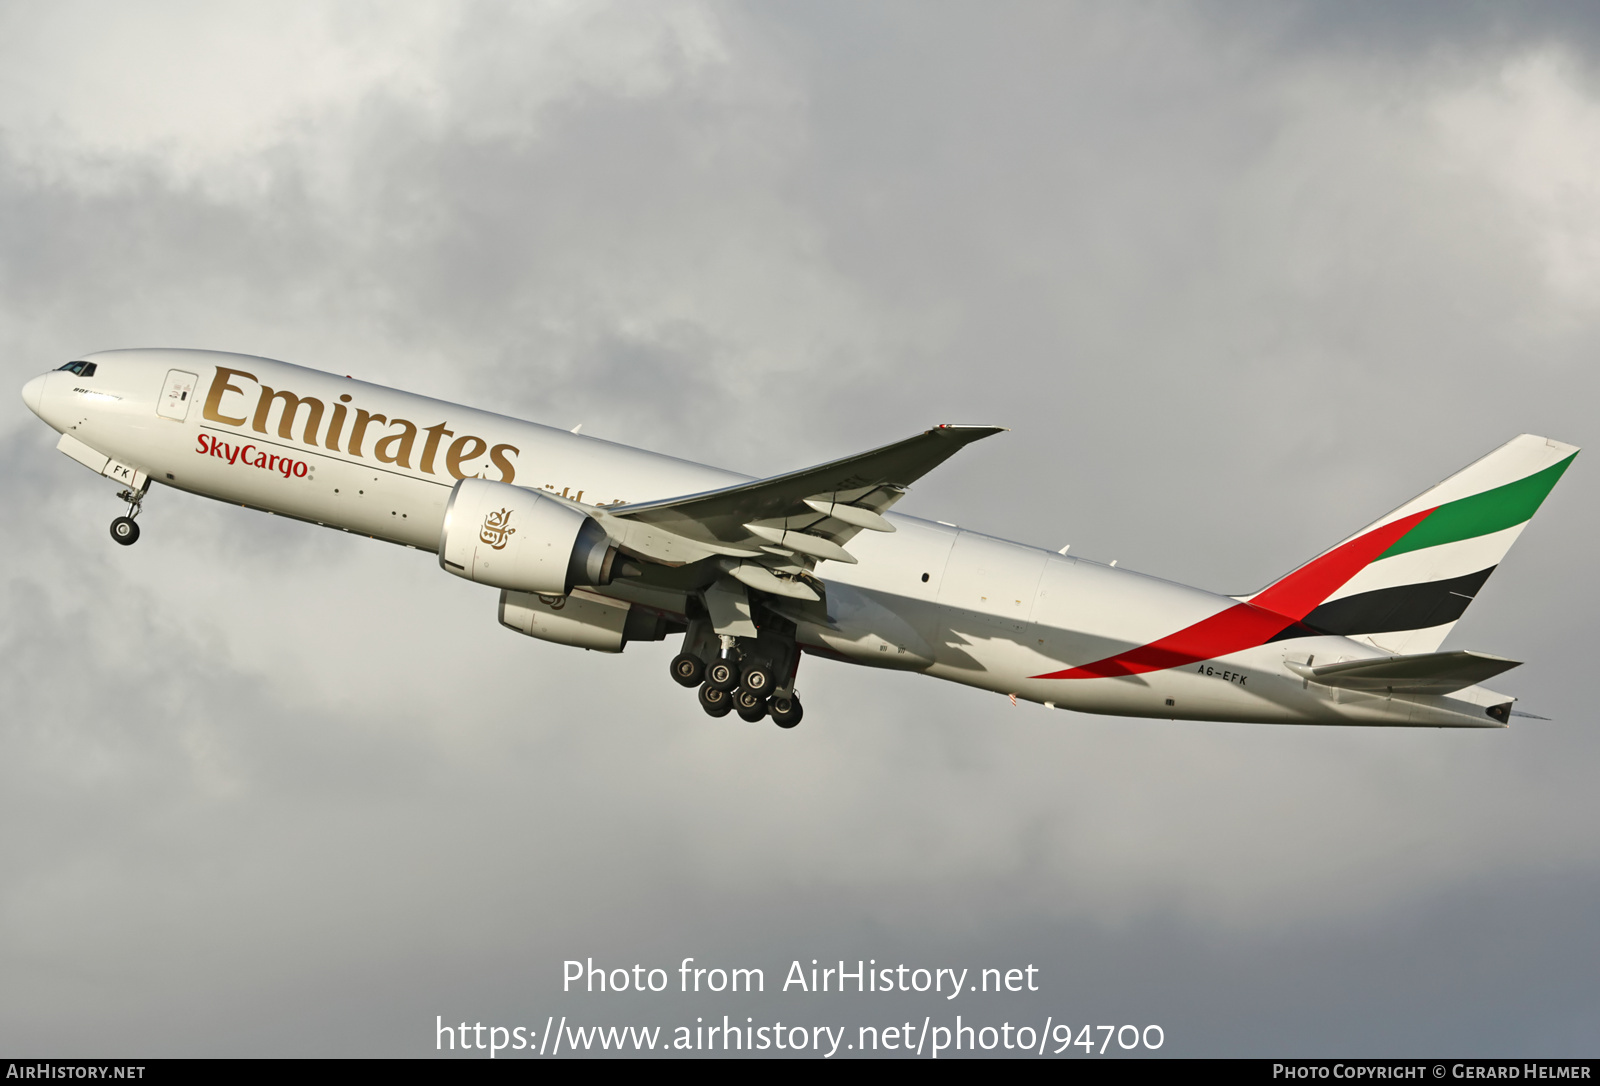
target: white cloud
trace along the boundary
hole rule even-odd
[[[1547,286],[1561,305],[1588,315],[1600,307],[1600,97],[1594,93],[1591,78],[1575,56],[1560,46],[1546,46],[1507,57],[1491,77],[1440,95],[1433,108],[1450,165],[1488,181],[1500,195],[1540,261]]]
[[[282,164],[272,154],[283,149],[337,159],[354,151],[349,140],[362,110],[377,107],[407,112],[410,124],[447,128],[473,140],[526,140],[538,133],[542,112],[555,102],[591,94],[636,99],[661,95],[727,58],[716,21],[701,4],[585,4],[559,0],[523,3],[376,3],[365,0],[207,3],[184,0],[158,5],[106,5],[72,0],[57,5],[11,7],[0,32],[0,131],[13,157],[55,181],[104,189],[135,166],[180,185],[196,185],[213,197],[256,198]],[[295,161],[311,175],[349,171],[355,162]]]
[[[902,507],[1233,591],[1252,588],[1522,428],[1579,441],[1593,425],[1592,322],[1569,321],[1541,384],[1506,362],[1502,347],[1529,311],[1525,249],[1554,269],[1551,290],[1580,314],[1589,262],[1587,99],[1566,60],[1545,71],[1516,51],[1491,82],[1429,55],[1277,54],[1268,40],[1188,17],[1053,5],[1003,19],[952,6],[517,5],[7,8],[1,41],[0,362],[13,385],[85,348],[167,344],[254,351],[755,471],[788,469],[938,421],[973,419],[1016,425],[921,483]],[[1586,876],[1597,865],[1583,664],[1597,588],[1582,576],[1594,517],[1580,462],[1461,626],[1468,646],[1533,660],[1508,687],[1560,721],[1486,736],[1091,720],[928,681],[805,661],[808,720],[798,733],[706,720],[664,673],[667,645],[602,658],[520,638],[494,624],[493,593],[446,577],[429,557],[160,490],[147,503],[144,540],[130,552],[105,538],[114,488],[50,451],[51,436],[13,399],[3,438],[8,456],[0,844],[0,1008],[14,1037],[176,1037],[194,1021],[306,1048],[312,1025],[272,1031],[270,1013],[347,1011],[340,1051],[425,1047],[377,988],[431,1001],[449,987],[521,1014],[552,955],[636,945],[655,958],[743,940],[767,953],[846,953],[840,942],[895,939],[930,957],[975,940],[1054,955],[1074,932],[1113,963],[1071,983],[1153,999],[1170,966],[1124,969],[1148,936],[1234,943],[1265,979],[1296,985],[1273,961],[1273,938],[1307,946],[1328,926],[1370,926],[1374,954],[1393,958],[1396,914],[1549,874]],[[1492,150],[1550,126],[1512,165]]]

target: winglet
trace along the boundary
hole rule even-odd
[[[1009,432],[1010,428],[991,424],[938,424],[930,433],[946,432],[953,435],[966,436],[962,431],[982,431],[970,435],[970,440],[975,440],[979,438],[1002,432]]]

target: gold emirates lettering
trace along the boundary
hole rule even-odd
[[[502,475],[498,481],[509,483],[515,479],[513,460],[521,450],[506,443],[491,446],[485,438],[470,434],[457,436],[442,422],[424,428],[406,419],[388,417],[357,407],[346,408],[352,397],[343,393],[330,412],[320,399],[266,386],[251,372],[218,366],[204,402],[203,416],[210,421],[241,428],[248,421],[254,431],[267,435],[274,405],[280,408],[275,434],[283,440],[294,440],[296,425],[303,419],[299,438],[307,445],[317,447],[320,440],[328,450],[364,458],[368,428],[385,427],[390,431],[375,438],[371,453],[378,461],[410,469],[417,436],[426,434],[416,471],[434,475],[442,438],[454,438],[444,452],[444,467],[453,478],[485,477],[482,473],[466,474],[465,467],[485,454]],[[234,379],[249,381],[260,390],[252,413],[235,417],[224,413],[223,398],[230,392],[246,398],[248,394]],[[320,433],[325,414],[331,416],[325,433]]]

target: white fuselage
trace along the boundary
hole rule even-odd
[[[59,370],[31,381],[24,395],[33,410],[59,431],[135,473],[172,488],[432,552],[438,549],[445,505],[458,478],[476,477],[559,494],[586,505],[617,505],[711,490],[747,481],[746,476],[574,433],[267,359],[215,352],[152,349],[96,353],[93,378]],[[849,545],[860,564],[825,563],[819,567],[836,630],[801,629],[806,648],[865,664],[908,669],[1036,702],[1087,712],[1201,720],[1494,727],[1482,707],[1507,700],[1475,686],[1448,696],[1389,697],[1310,684],[1286,666],[1314,656],[1318,663],[1383,655],[1371,646],[1334,635],[1297,637],[1170,669],[1120,677],[1040,678],[1153,641],[1238,604],[1236,599],[910,516],[890,514],[894,533],[863,532]],[[619,584],[600,590],[627,599],[631,589]]]

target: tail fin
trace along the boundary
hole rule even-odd
[[[1436,650],[1577,454],[1577,447],[1532,435],[1520,435],[1248,599],[1250,603],[1300,621],[1273,640],[1316,633],[1346,635],[1394,654],[1430,653]]]

